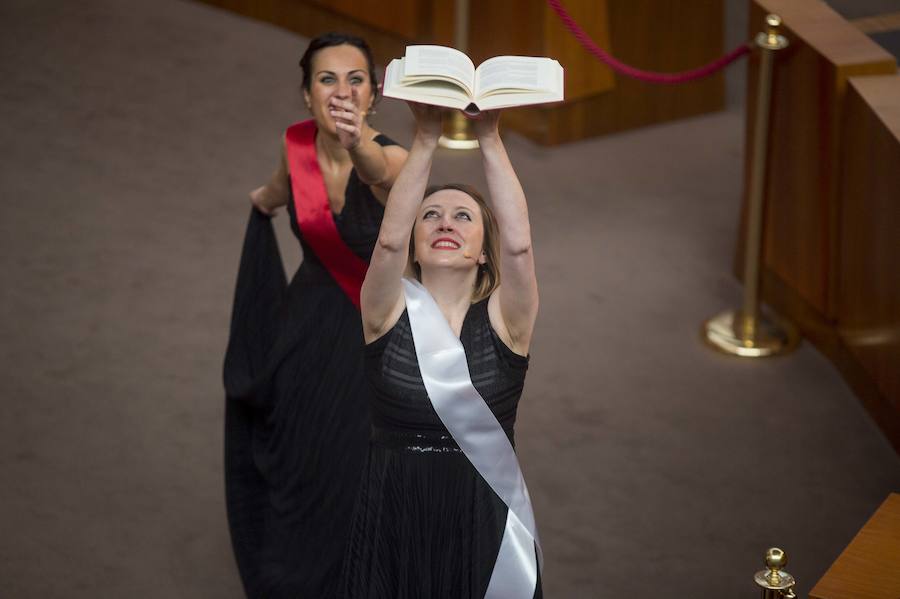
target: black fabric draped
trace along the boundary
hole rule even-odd
[[[234,551],[246,593],[251,598],[333,598],[349,533],[350,518],[365,460],[370,430],[369,408],[371,393],[364,377],[363,342],[360,315],[303,240],[291,205],[287,207],[292,227],[303,247],[304,260],[288,284],[270,219],[253,209],[246,231],[236,287],[229,341],[224,368],[226,399],[225,466],[228,517]],[[384,209],[352,170],[347,186],[344,209],[334,218],[342,239],[361,259],[370,260]],[[394,143],[381,135],[375,140],[383,146]]]
[[[374,391],[372,415],[373,431],[366,467],[356,507],[339,596],[346,599],[483,599],[500,546],[508,509],[462,453],[432,407],[421,378],[408,317],[405,311],[393,329],[365,348],[366,373]],[[511,439],[529,359],[514,353],[499,339],[488,318],[488,299],[470,306],[459,337],[465,349],[471,380]],[[540,580],[534,597],[542,597]]]

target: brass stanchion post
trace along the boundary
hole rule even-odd
[[[788,322],[777,323],[762,316],[759,304],[759,287],[763,232],[764,199],[773,59],[775,53],[788,45],[787,39],[778,32],[782,20],[777,15],[769,14],[766,18],[766,31],[758,34],[754,42],[760,49],[760,60],[755,118],[752,168],[749,181],[747,227],[744,261],[744,289],[742,309],[727,311],[707,321],[704,326],[704,339],[716,349],[725,353],[746,357],[765,357],[788,351],[797,345],[798,335],[795,327]]]
[[[474,149],[480,146],[474,136],[467,118],[459,110],[452,110],[444,122],[443,133],[439,140],[439,146],[451,149]],[[457,49],[463,52],[467,52],[469,19],[469,0],[456,0],[455,5],[454,32],[454,43]]]
[[[787,557],[784,551],[778,548],[771,548],[766,551],[765,562],[767,569],[757,572],[754,577],[754,581],[762,590],[762,599],[795,599],[794,586],[796,582],[793,576],[781,569],[787,565]]]

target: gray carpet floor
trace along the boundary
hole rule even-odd
[[[297,59],[306,41],[287,32],[189,2],[121,0],[3,0],[0,4],[0,136],[3,158],[0,162],[0,376],[3,405],[0,433],[0,596],[15,598],[238,598],[242,593],[230,549],[223,502],[221,365],[241,239],[249,208],[246,193],[270,175],[284,126],[301,118]],[[739,204],[743,125],[741,66],[729,76],[730,107],[721,113],[557,148],[541,148],[511,133],[506,140],[530,201],[543,301],[517,435],[544,545],[546,597],[757,596],[752,577],[768,545],[785,547],[802,592],[809,589],[890,491],[900,491],[900,461],[831,364],[808,343],[790,356],[766,361],[741,361],[714,354],[701,344],[698,333],[702,320],[739,302],[740,287],[730,273]],[[464,180],[483,186],[478,155],[442,151],[436,161],[434,181]],[[411,138],[411,120],[404,105],[384,100],[374,125],[404,143]],[[744,3],[732,1],[728,32],[735,44],[745,30]],[[290,269],[301,259],[283,216],[276,220]]]

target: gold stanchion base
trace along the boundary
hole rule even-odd
[[[479,148],[479,143],[472,133],[467,119],[458,111],[453,111],[445,121],[443,129],[444,131],[438,142],[440,147],[459,150],[469,150]]]
[[[439,139],[438,143],[440,147],[451,149],[465,150],[476,149],[479,147],[479,142],[475,139],[455,139],[442,135]]]
[[[788,352],[794,349],[799,341],[799,335],[796,328],[791,323],[774,321],[761,316],[756,320],[755,335],[748,339],[741,331],[745,329],[742,312],[738,310],[731,310],[720,314],[704,323],[702,336],[708,345],[721,352],[732,355],[755,358],[772,356]]]

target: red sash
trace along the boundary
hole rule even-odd
[[[360,291],[368,266],[367,262],[353,253],[340,236],[333,218],[324,180],[318,163],[315,145],[317,127],[312,119],[290,126],[286,132],[286,151],[293,194],[296,218],[303,237],[333,278],[358,309],[360,305]]]

